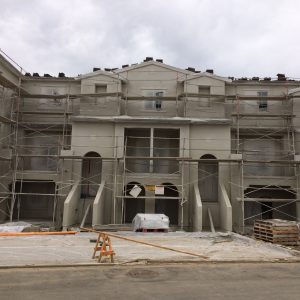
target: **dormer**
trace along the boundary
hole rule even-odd
[[[182,80],[184,87],[184,93],[191,94],[203,94],[203,92],[209,92],[210,95],[225,95],[225,85],[227,82],[231,82],[231,80],[227,78],[215,75],[209,72],[202,72],[204,73],[192,74],[190,75],[186,78]]]
[[[122,88],[121,86],[122,84],[122,80],[119,75],[111,72],[99,70],[97,70],[97,71],[79,76],[78,79],[82,80],[81,81],[81,93],[84,94],[107,93],[117,93],[121,92]]]

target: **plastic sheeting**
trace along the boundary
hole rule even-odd
[[[32,224],[25,222],[10,222],[8,223],[0,224],[0,232],[22,232],[25,228],[33,226],[32,225]]]
[[[133,229],[134,231],[142,229],[169,229],[169,223],[170,225],[169,217],[163,214],[144,214],[138,213],[133,220]]]

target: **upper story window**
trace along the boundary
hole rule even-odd
[[[210,86],[200,86],[198,87],[199,101],[199,105],[202,107],[209,107],[211,103],[210,102]]]
[[[267,111],[268,109],[268,103],[266,98],[263,98],[268,96],[268,92],[266,91],[258,91],[257,94],[258,97],[260,97],[262,98],[259,98],[258,103],[259,111]]]
[[[125,145],[124,149],[126,157],[131,157],[125,161],[126,168],[129,172],[140,173],[158,173],[173,174],[179,171],[179,162],[176,160],[169,160],[170,156],[174,158],[179,157],[180,148],[180,129],[176,128],[125,128],[124,133],[124,141]],[[156,159],[157,157],[161,158],[165,157],[168,159]],[[151,159],[145,159],[142,157],[151,157]]]
[[[105,93],[107,92],[107,85],[100,85],[96,84],[95,87],[95,92],[96,94]]]
[[[161,98],[160,100],[159,98],[165,96],[165,91],[163,90],[154,90],[150,89],[152,90],[145,90],[143,91],[143,95],[144,97],[148,97],[151,99],[147,100],[144,100],[144,108],[147,110],[155,110],[157,111],[162,110],[163,106]],[[154,99],[157,97],[158,99]]]

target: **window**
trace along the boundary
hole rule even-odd
[[[172,174],[179,171],[179,162],[175,160],[165,159],[143,159],[143,157],[161,157],[159,158],[168,157],[179,157],[180,137],[180,130],[176,128],[125,128],[124,136],[125,150],[126,151],[125,156],[130,158],[126,160],[126,168],[129,172],[140,173],[157,173]],[[135,159],[131,157],[136,157]]]
[[[95,85],[95,93],[97,94],[102,93],[106,93],[107,91],[107,85]]]
[[[144,108],[147,110],[155,110],[157,111],[162,110],[162,100],[160,99],[150,99],[144,101]],[[165,95],[165,91],[159,90],[144,90],[143,93],[144,97],[154,98],[158,97],[157,98],[163,97]]]
[[[101,105],[104,105],[104,108],[108,100],[107,97],[103,96],[98,96],[100,97],[94,97],[92,98],[90,103],[88,104],[92,104],[96,106]],[[101,84],[96,84],[95,87],[95,93],[98,94],[103,94],[107,93],[107,85]],[[96,107],[94,108],[97,109]],[[94,109],[93,107],[92,110]]]
[[[268,105],[267,99],[265,97],[269,96],[267,91],[258,91],[257,94],[258,97],[263,97],[259,99],[258,102],[259,107],[259,111],[267,111]]]
[[[217,162],[216,157],[210,154],[206,154],[202,156],[201,155],[198,165],[198,185],[202,201],[205,202],[218,202],[218,185],[219,179],[218,160]],[[213,161],[206,161],[209,160],[216,160],[215,162]]]
[[[202,107],[209,107],[210,105],[210,87],[208,86],[199,86],[198,90],[199,96],[199,105]]]

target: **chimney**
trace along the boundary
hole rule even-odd
[[[163,63],[163,59],[156,59],[156,62]]]
[[[101,68],[95,67],[93,68],[93,72],[95,72],[101,70]]]
[[[59,72],[58,77],[61,78],[65,78],[65,73],[61,72]]]
[[[214,70],[212,69],[207,69],[206,72],[212,74],[214,74]]]
[[[30,77],[32,75],[29,73],[25,73],[25,77],[26,76]]]
[[[278,73],[277,76],[277,80],[280,81],[285,81],[286,79],[285,74]]]
[[[153,57],[146,57],[144,61],[144,62],[153,61]]]
[[[40,77],[39,74],[40,73],[33,73],[33,76],[36,77]]]
[[[264,77],[264,79],[262,80],[267,81],[271,81],[271,77]]]
[[[45,73],[44,76],[45,77],[49,78],[52,77],[50,74]]]
[[[254,81],[258,81],[259,79],[259,77],[252,77],[253,82]]]
[[[127,64],[124,65],[122,65],[122,68],[126,68],[130,66]]]
[[[105,68],[104,70],[108,72],[112,71],[111,70],[111,68]]]
[[[188,67],[186,70],[193,72],[195,72],[195,68],[191,67]]]

